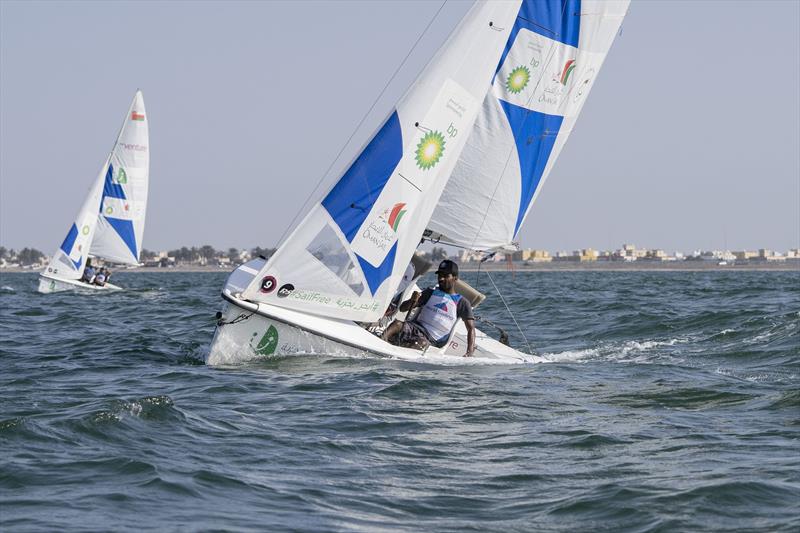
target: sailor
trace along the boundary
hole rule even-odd
[[[415,319],[404,322],[396,320],[386,328],[382,336],[384,340],[396,345],[417,348],[425,348],[430,344],[437,347],[443,347],[448,341],[458,319],[463,320],[467,330],[467,347],[465,358],[473,355],[475,344],[475,335],[474,318],[470,302],[455,292],[455,285],[458,278],[458,266],[454,261],[443,260],[436,271],[439,287],[426,289],[421,293],[415,292],[412,297],[400,305],[400,311],[405,312],[417,307],[421,308]]]
[[[106,282],[107,279],[106,270],[104,267],[101,267],[94,280],[94,284],[100,286],[104,286]]]
[[[87,259],[86,265],[82,276],[80,280],[91,285],[94,281],[96,271],[95,270],[91,263],[91,259]]]

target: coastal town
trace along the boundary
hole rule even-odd
[[[767,267],[800,268],[800,247],[781,252],[768,249],[748,250],[697,250],[687,253],[680,252],[668,253],[661,249],[641,248],[631,244],[623,244],[620,248],[613,250],[597,250],[590,248],[552,253],[548,250],[534,249],[524,249],[509,253],[488,254],[437,246],[416,253],[434,263],[446,258],[454,259],[467,270],[480,268],[497,269],[562,269],[579,268],[583,269],[656,268],[695,269],[706,268],[743,267],[762,268]],[[229,248],[225,250],[218,250],[208,244],[198,247],[182,247],[178,249],[161,251],[142,250],[140,266],[122,268],[155,270],[166,269],[178,269],[227,270],[260,256],[268,259],[276,249],[256,247],[249,249]],[[44,268],[51,259],[37,249],[27,247],[20,250],[8,249],[0,245],[0,270],[38,270]]]

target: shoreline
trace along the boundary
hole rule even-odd
[[[475,265],[471,263],[460,265],[460,272],[488,271],[493,272],[635,272],[639,271],[654,272],[666,272],[670,271],[681,272],[732,271],[759,271],[800,272],[800,260],[791,262],[717,265],[698,262],[662,263],[653,262],[627,263],[610,262],[606,263],[576,263],[572,262],[531,264],[514,264],[512,269],[507,263],[491,264]],[[125,273],[221,273],[232,272],[237,266],[225,267],[185,265],[166,268],[156,267],[141,267],[112,269],[114,274]],[[0,276],[4,273],[40,273],[41,269],[13,267],[0,269]]]

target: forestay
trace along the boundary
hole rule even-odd
[[[100,257],[117,263],[138,264],[145,219],[148,189],[149,155],[147,119],[141,91],[137,91],[115,143],[67,235],[45,271],[48,275],[65,279],[80,279],[89,255]]]
[[[477,250],[510,249],[521,226],[572,129],[628,8],[629,0],[567,0],[559,1],[527,0],[522,3],[497,68],[496,73],[465,147],[428,225],[431,238]]]
[[[243,299],[272,304],[322,315],[361,321],[371,321],[382,315],[409,262],[462,150],[489,87],[520,6],[518,1],[477,3],[470,11],[381,127],[321,202],[317,204],[262,269],[242,294]]]

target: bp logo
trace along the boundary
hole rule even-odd
[[[441,158],[445,147],[445,141],[443,135],[437,131],[430,131],[424,135],[417,146],[415,158],[418,167],[426,171],[436,165]]]
[[[128,180],[127,175],[124,169],[123,168],[119,168],[117,176],[117,183],[122,184],[126,184]]]
[[[81,230],[83,235],[88,235],[90,231],[90,229],[88,225],[84,225]]]
[[[530,70],[525,66],[518,66],[511,71],[506,81],[506,87],[509,92],[516,94],[521,92],[526,87],[530,80]]]
[[[258,333],[253,333],[250,341],[250,345],[254,350],[257,355],[262,355],[266,356],[271,355],[275,352],[277,348],[279,335],[275,327],[271,325],[269,327],[255,346],[253,344],[254,340],[258,337]]]

